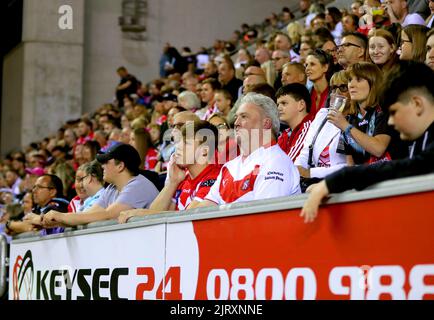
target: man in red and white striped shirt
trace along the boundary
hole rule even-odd
[[[278,144],[282,149],[291,159],[294,162],[303,147],[305,138],[312,121],[312,118],[309,112],[311,104],[310,94],[305,86],[297,83],[293,83],[280,88],[276,94],[278,108],[280,121],[285,123],[290,127],[283,132],[282,132],[278,139]]]

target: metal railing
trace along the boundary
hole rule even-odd
[[[7,240],[5,236],[4,235],[0,235],[0,300],[6,292],[7,288],[7,275],[8,259],[7,244]]]
[[[290,197],[284,197],[262,200],[240,203],[229,204],[216,207],[201,208],[189,210],[181,214],[177,211],[142,217],[132,217],[127,224],[119,224],[114,220],[93,223],[75,228],[69,228],[64,231],[66,233],[47,236],[43,236],[33,233],[25,233],[14,237],[13,243],[24,243],[71,236],[137,228],[145,226],[169,223],[177,223],[187,221],[203,220],[234,216],[248,215],[300,208],[302,207],[307,197],[306,195],[301,195]],[[333,195],[326,204],[344,203],[391,197],[395,196],[425,192],[429,192],[434,190],[434,174],[392,180],[380,183],[369,188],[363,191],[350,191],[340,194]]]

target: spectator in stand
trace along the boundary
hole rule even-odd
[[[197,94],[191,91],[182,91],[178,96],[178,105],[185,109],[194,113],[195,113],[201,109],[201,101]]]
[[[303,64],[306,62],[307,55],[312,52],[315,48],[315,43],[312,41],[303,41],[300,46],[300,63]]]
[[[282,32],[278,32],[275,37],[274,40],[274,49],[284,51],[288,53],[291,61],[299,62],[300,58],[298,54],[292,49],[292,44],[291,40],[288,35]]]
[[[170,109],[167,116],[167,124],[169,129],[174,127],[173,126],[174,116],[178,113],[180,112],[187,111],[186,109],[181,106],[178,105]],[[179,95],[178,97],[178,103],[179,101]]]
[[[130,74],[126,68],[122,66],[117,69],[118,74],[121,79],[119,84],[116,89],[116,98],[119,104],[119,108],[123,106],[124,97],[128,95],[135,94],[140,86],[140,82],[136,79],[136,77]]]
[[[391,132],[387,125],[387,114],[383,111],[379,105],[379,99],[382,77],[381,71],[375,64],[365,62],[352,65],[348,71],[349,80],[348,84],[351,100],[351,106],[346,118],[341,114],[332,110],[328,116],[329,121],[342,131],[341,142],[338,152],[347,155],[347,161],[349,165],[369,163],[373,163],[379,161],[387,161],[391,159],[390,150],[389,146],[391,141]]]
[[[358,62],[366,61],[366,53],[368,45],[368,40],[366,36],[362,34],[357,32],[351,33],[344,33],[342,39],[341,45],[338,46],[338,52],[337,50],[338,58],[338,63],[341,65],[343,69],[347,69],[351,65]]]
[[[327,28],[326,16],[325,13],[318,13],[311,21],[311,28],[314,32],[319,29],[322,28]]]
[[[13,157],[11,165],[11,169],[15,171],[19,177],[24,177],[25,173],[25,164],[26,160],[25,159],[25,155],[22,153],[16,153]]]
[[[407,2],[410,14],[411,13],[417,13],[419,14],[425,19],[429,16],[430,12],[429,6],[429,2],[430,0],[421,1],[417,0],[407,0]]]
[[[87,173],[82,169],[88,164],[86,163],[78,168],[75,175],[75,179],[74,186],[76,194],[76,195],[69,203],[68,208],[68,212],[72,212],[74,213],[82,211],[81,208],[83,205],[85,201],[89,196],[86,191],[83,187],[82,183],[83,179],[87,176]]]
[[[427,50],[425,63],[434,71],[434,30],[432,29],[427,35],[426,52]]]
[[[281,81],[283,86],[285,86],[294,83],[298,83],[304,85],[306,85],[307,78],[305,72],[305,67],[300,63],[294,62],[290,62],[283,65],[282,72],[282,76]]]
[[[108,135],[102,130],[96,130],[94,134],[94,141],[96,141],[99,145],[102,148],[106,147],[108,142]]]
[[[87,141],[83,146],[82,155],[84,163],[85,162],[90,162],[94,160],[96,156],[96,155],[101,148],[98,142],[94,140],[90,140],[92,141]]]
[[[288,24],[287,28],[286,28],[288,36],[289,36],[292,44],[293,44],[293,48],[295,52],[299,52],[301,40],[301,37],[303,33],[304,29],[302,25],[300,23],[296,22],[291,22],[293,23]]]
[[[299,5],[302,18],[303,17],[307,16],[309,12],[310,4],[311,6],[311,1],[309,0],[300,0],[299,3]]]
[[[320,179],[346,165],[346,157],[336,151],[340,140],[341,130],[330,122],[328,120],[329,108],[322,108],[317,114],[315,118],[311,124],[306,136],[303,147],[299,155],[294,162],[298,169],[302,178],[301,183],[303,193],[309,185],[316,182]],[[330,89],[333,94],[337,94],[345,96],[348,100],[347,104],[338,111],[346,116],[349,106],[348,77],[346,71],[341,71],[334,74],[330,81]]]
[[[21,192],[19,187],[22,182],[22,181],[17,172],[11,169],[9,170],[7,170],[5,174],[5,178],[7,185],[7,187],[11,189],[14,196],[16,196],[20,194]]]
[[[217,79],[218,77],[218,66],[213,62],[208,62],[205,66],[203,77],[199,80],[204,80],[208,78],[212,78]]]
[[[169,47],[167,50],[167,55],[169,59],[169,61],[165,66],[166,75],[177,73],[183,74],[184,73],[188,70],[187,62],[184,57],[182,57],[178,50],[174,47]]]
[[[385,12],[381,3],[380,0],[365,0],[365,4],[363,7],[363,11],[364,15],[359,19],[359,27],[357,31],[366,35],[368,35],[370,30],[374,29],[383,28],[390,25],[390,20],[388,16]]]
[[[397,53],[397,46],[394,39],[393,35],[389,32],[383,29],[377,29],[370,33],[369,40],[369,55],[372,62],[378,66],[383,72],[383,73],[389,71],[392,66],[397,63],[399,59]]]
[[[363,15],[363,6],[364,4],[362,0],[355,0],[351,5],[351,13],[355,15],[359,18]]]
[[[75,134],[73,130],[69,128],[65,130],[64,137],[65,147],[66,147],[70,150],[72,150],[77,139]]]
[[[313,82],[313,87],[311,91],[311,104],[310,112],[313,119],[318,111],[325,106],[329,93],[329,80],[331,76],[332,72],[333,61],[332,57],[324,51],[320,49],[316,49],[315,51],[308,55],[306,62],[306,74],[308,79]]]
[[[217,112],[221,113],[223,117],[227,118],[231,109],[232,105],[232,98],[230,94],[227,90],[225,90],[219,89],[221,90],[216,90],[215,93],[214,99]],[[212,115],[217,113],[213,113],[208,117],[207,118],[208,121]]]
[[[86,195],[86,198],[79,208],[77,212],[81,212],[89,210],[93,205],[102,195],[104,191],[104,187],[103,170],[101,165],[96,159],[94,161],[87,163],[80,167],[80,169],[83,175],[78,179],[76,179],[80,188]]]
[[[429,4],[430,14],[426,20],[426,24],[425,24],[428,28],[432,29],[434,25],[434,0],[429,0]]]
[[[337,44],[340,44],[341,39],[343,31],[343,25],[341,21],[342,19],[342,14],[338,8],[334,7],[328,7],[326,11],[326,20],[328,29],[332,31],[331,32],[334,38],[334,42]]]
[[[304,85],[297,83],[286,85],[279,89],[276,94],[279,117],[280,120],[289,126],[289,128],[282,132],[278,139],[278,144],[294,163],[303,146],[305,138],[312,120],[309,113],[311,104],[309,91],[307,89]]]
[[[218,79],[223,89],[229,91],[231,95],[234,99],[238,99],[238,91],[242,84],[242,80],[235,78],[235,69],[232,61],[230,57],[226,56],[223,61],[219,66],[218,70],[219,74],[219,78]]]
[[[168,132],[168,134],[164,136],[163,142],[161,146],[159,147],[160,155],[158,159],[158,162],[155,168],[155,171],[161,173],[167,171],[167,167],[171,157],[175,150],[175,142],[177,138],[173,135],[182,128],[182,126],[189,121],[196,121],[201,120],[195,114],[190,111],[178,112],[180,113],[175,114],[173,121],[173,129],[179,129],[174,131]]]
[[[242,90],[242,94],[247,94],[245,93],[251,92],[251,88],[255,85],[260,84],[266,84],[266,81],[264,77],[260,75],[249,75],[244,79],[243,84]]]
[[[387,0],[385,7],[392,23],[400,23],[404,27],[412,24],[425,25],[425,22],[423,17],[417,13],[409,13],[407,0]]]
[[[292,19],[294,19],[294,15],[288,7],[284,7],[283,9],[282,7],[281,18],[279,22],[278,21],[277,28],[280,29],[281,29],[289,24]]]
[[[76,145],[82,145],[87,141],[93,140],[94,136],[94,134],[92,130],[93,126],[91,121],[86,118],[82,118],[84,119],[81,119],[78,125],[78,134],[79,138],[76,141]]]
[[[337,193],[352,189],[362,190],[371,185],[382,181],[430,173],[434,171],[434,72],[422,63],[401,61],[389,76],[388,81],[384,83],[382,93],[384,104],[389,110],[389,118],[388,123],[400,132],[401,139],[413,142],[408,158],[400,160],[379,163],[374,165],[349,167],[327,176],[325,180],[311,188],[309,198],[305,203],[300,215],[307,222],[313,222],[317,216],[319,206],[323,200],[327,198],[330,193]]]
[[[348,15],[344,15],[342,19],[342,24],[343,32],[347,32],[345,33],[351,32],[355,32],[358,30],[359,26],[359,18],[357,15],[353,14],[346,14]]]
[[[276,79],[274,85],[275,90],[278,90],[282,85],[282,80],[281,82],[282,76],[282,71],[283,65],[290,62],[291,60],[290,55],[288,51],[280,50],[275,50],[272,55],[272,59],[274,66],[275,71],[276,70],[277,74]]]
[[[276,105],[272,99],[259,94],[250,93],[241,99],[241,104],[237,112],[237,118],[235,122],[235,135],[241,151],[241,155],[225,164],[222,169],[216,181],[203,202],[199,203],[200,207],[264,199],[285,196],[300,194],[299,181],[299,174],[289,158],[276,143],[276,138],[279,131],[280,123]]]
[[[220,113],[216,113],[209,118],[209,123],[215,126],[218,130],[219,135],[218,139],[218,143],[217,164],[220,166],[224,165],[227,162],[236,158],[239,154],[239,149],[232,130],[231,130],[228,122],[224,116]]]
[[[182,137],[180,141],[177,145],[175,154],[169,166],[169,181],[151,205],[149,210],[145,209],[141,209],[126,211],[122,212],[118,220],[121,224],[127,222],[129,218],[136,216],[140,216],[168,211],[181,211],[191,209],[196,207],[204,200],[213,184],[214,184],[220,171],[220,166],[214,163],[215,154],[215,150],[217,150],[218,134],[217,128],[205,121],[189,122],[182,129]]]
[[[25,232],[36,231],[41,230],[42,226],[42,217],[49,211],[54,209],[60,212],[67,212],[68,208],[68,201],[63,198],[63,188],[62,181],[57,176],[46,174],[37,179],[32,192],[33,196],[34,206],[31,214],[27,214],[22,221],[9,221],[6,225],[6,229],[9,234],[13,235]],[[42,230],[42,235],[54,234],[63,232],[63,228],[50,228],[46,230]]]
[[[158,160],[158,153],[157,149],[153,146],[149,132],[144,128],[137,128],[131,133],[130,138],[129,144],[135,148],[139,154],[141,159],[141,164],[140,168],[147,170],[154,170],[157,164]]]
[[[275,80],[276,74],[271,58],[271,56],[270,51],[266,48],[262,46],[258,48],[257,48],[255,52],[255,60],[259,63],[261,67],[264,71],[266,79],[268,84],[273,85]]]
[[[47,213],[42,220],[45,227],[58,226],[73,226],[87,224],[93,222],[114,219],[118,218],[120,212],[137,208],[148,208],[158,194],[157,188],[146,178],[139,174],[139,167],[141,162],[140,157],[136,150],[131,146],[127,144],[118,144],[108,149],[104,154],[98,154],[97,159],[102,165],[104,172],[104,179],[109,185],[102,193],[99,199],[93,204],[91,208],[79,214],[66,214],[53,210]]]
[[[202,90],[200,94],[202,103],[205,104],[205,107],[195,112],[196,115],[202,120],[208,120],[209,116],[217,111],[217,106],[216,108],[214,97],[216,90],[220,89],[221,87],[220,83],[216,79],[210,78],[202,81]]]
[[[400,60],[411,60],[420,62],[424,62],[426,57],[426,45],[428,28],[422,25],[407,25],[401,32],[401,43],[400,47],[401,49]]]
[[[75,195],[75,191],[73,190],[74,176],[75,171],[72,165],[64,160],[57,160],[48,168],[47,172],[58,177],[62,181],[63,187],[63,194],[62,196],[68,200],[72,199]]]

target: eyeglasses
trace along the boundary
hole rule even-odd
[[[276,57],[271,59],[273,61],[278,61],[285,58],[286,57]]]
[[[220,123],[222,124],[219,124],[215,127],[218,129],[222,129],[227,128],[227,125],[224,123]]]
[[[174,122],[173,127],[174,128],[175,128],[180,130],[184,124],[185,123],[177,123],[175,124]]]
[[[406,42],[412,43],[413,42],[409,40],[405,40],[401,39],[400,43],[400,47],[401,46]]]
[[[347,92],[348,90],[348,86],[345,84],[341,84],[343,85],[333,85],[330,87],[331,91],[336,91],[338,88],[340,92]]]
[[[38,185],[34,185],[32,189],[32,190],[43,189],[55,189],[52,187]]]
[[[337,45],[337,49],[346,48],[351,46],[355,46],[356,47],[361,48],[361,46],[351,43],[346,43],[342,44],[338,46]]]
[[[86,177],[87,179],[87,177],[91,175],[89,174],[87,175],[86,175],[82,177],[76,177],[76,181],[79,183],[82,183]]]

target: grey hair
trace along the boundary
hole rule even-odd
[[[201,106],[201,101],[198,96],[194,92],[190,91],[182,91],[178,96],[178,103],[182,98],[186,103],[186,109],[190,110],[193,109],[199,109]]]
[[[272,127],[274,135],[277,137],[280,131],[280,122],[277,105],[272,99],[264,95],[252,92],[245,95],[241,100],[240,105],[249,103],[257,106],[261,108],[264,112],[266,116],[272,120]]]

